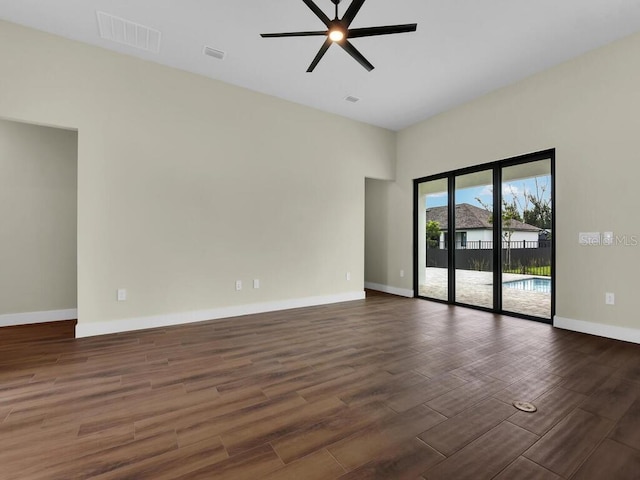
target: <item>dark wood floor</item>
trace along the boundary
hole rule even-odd
[[[36,340],[50,340],[71,339],[75,338],[75,328],[78,320],[66,320],[60,321],[2,327],[0,329],[0,348],[4,345],[16,343],[29,342]]]
[[[0,478],[5,479],[274,479],[319,480],[342,479],[640,479],[640,346],[559,330],[546,325],[426,301],[376,295],[362,301],[79,340],[47,340],[0,345]],[[519,412],[510,404],[515,400],[533,401],[539,410],[532,414]]]

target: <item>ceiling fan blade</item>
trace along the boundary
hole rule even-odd
[[[328,38],[327,39],[323,44],[315,57],[307,70],[308,73],[313,72],[313,71],[328,49],[331,45],[332,41]]]
[[[374,70],[374,66],[354,47],[348,40],[344,42],[336,42],[359,63],[368,71]]]
[[[351,38],[355,38],[402,33],[413,32],[417,30],[417,24],[409,24],[386,26],[359,28],[349,30],[348,37]]]
[[[350,25],[361,8],[365,0],[353,0],[345,13],[342,18],[342,22],[348,27]]]
[[[304,32],[294,32],[276,33],[260,34],[261,37],[266,38],[289,37],[319,36],[327,35],[327,31],[308,31]]]
[[[302,0],[315,14],[327,27],[329,27],[331,23],[331,21],[323,11],[311,0]]]

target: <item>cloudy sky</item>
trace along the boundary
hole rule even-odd
[[[515,197],[516,203],[521,211],[525,205],[524,196],[524,192],[536,193],[536,178],[537,178],[538,190],[542,195],[542,189],[545,188],[543,198],[549,199],[551,195],[550,180],[550,176],[539,176],[539,177],[520,180],[506,183],[503,183],[503,197],[507,202],[511,202]],[[475,199],[478,198],[488,206],[492,206],[492,185],[479,186],[456,190],[456,204],[467,203],[479,207],[483,206]],[[429,208],[447,205],[447,195],[445,191],[440,193],[427,195],[426,200],[426,207]]]

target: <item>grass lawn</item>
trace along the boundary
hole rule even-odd
[[[525,274],[543,276],[551,276],[551,265],[545,265],[543,266],[522,266],[511,268],[512,269],[503,268],[503,273]]]

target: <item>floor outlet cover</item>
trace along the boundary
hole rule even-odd
[[[537,407],[531,403],[528,402],[516,401],[514,402],[513,403],[514,407],[522,411],[530,413],[537,411]]]

